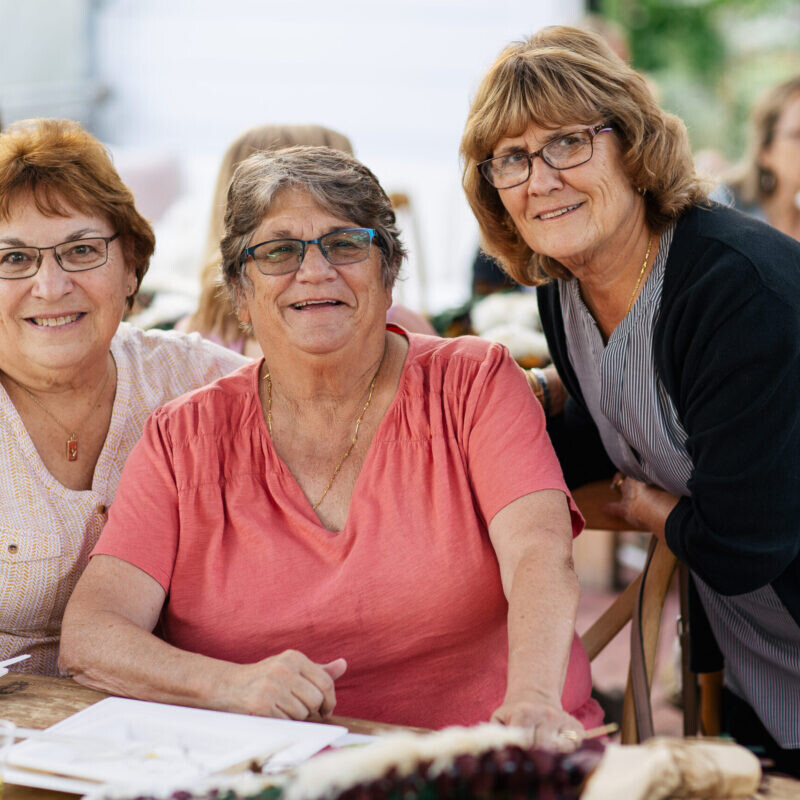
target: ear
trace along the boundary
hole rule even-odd
[[[126,298],[129,298],[136,293],[138,285],[136,273],[133,268],[128,267],[125,274],[126,282]]]
[[[252,317],[250,312],[246,294],[242,289],[241,286],[237,286],[236,293],[236,299],[235,304],[237,317],[241,323],[246,325],[252,323]]]

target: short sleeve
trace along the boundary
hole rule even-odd
[[[141,569],[153,578],[168,592],[178,547],[179,523],[177,491],[171,451],[165,430],[167,416],[158,409],[147,421],[141,438],[131,453],[124,468],[117,493],[109,511],[108,521],[91,555],[112,555]]]
[[[487,524],[504,507],[520,497],[533,492],[551,489],[564,492],[568,499],[574,536],[583,529],[584,522],[568,491],[559,463],[547,433],[543,410],[533,395],[522,371],[502,345],[492,345],[471,386],[465,408],[465,438],[469,475],[476,501]]]

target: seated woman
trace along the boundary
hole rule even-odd
[[[800,454],[800,244],[763,223],[709,201],[693,167],[686,130],[681,121],[658,107],[646,82],[592,33],[556,26],[505,48],[481,83],[468,118],[462,144],[465,192],[480,224],[484,247],[521,283],[537,284],[541,317],[557,372],[539,374],[541,396],[550,405],[553,440],[571,486],[607,475],[620,495],[612,510],[634,526],[652,530],[690,569],[696,593],[692,610],[692,658],[699,672],[724,669],[723,725],[741,743],[762,746],[784,768],[800,772],[800,497]]]
[[[251,128],[241,134],[230,144],[220,164],[209,221],[204,260],[200,276],[201,287],[198,307],[195,313],[179,322],[176,328],[185,332],[196,331],[218,343],[251,357],[260,357],[262,353],[258,342],[252,334],[244,332],[237,317],[235,307],[224,285],[221,267],[220,241],[224,233],[223,219],[228,189],[236,166],[255,152],[273,150],[298,145],[326,146],[353,155],[352,145],[346,135],[319,125],[264,125]],[[435,330],[428,320],[404,306],[393,305],[387,313],[387,320],[401,325],[413,332],[435,334]]]
[[[151,411],[171,398],[216,379],[244,363],[244,359],[195,336],[140,331],[120,323],[124,311],[135,296],[155,245],[150,225],[137,213],[131,193],[120,179],[102,145],[72,121],[38,120],[9,126],[0,136],[0,475],[0,660],[27,652],[33,656],[14,669],[56,675],[61,620],[67,600],[103,527],[124,463]]]
[[[155,412],[126,468],[111,518],[67,609],[61,666],[83,684],[140,698],[303,720],[332,712],[429,728],[493,719],[535,727],[541,744],[564,731],[597,724],[602,714],[592,699],[589,663],[573,630],[579,589],[571,558],[571,539],[583,525],[565,487],[544,427],[544,418],[521,371],[502,347],[472,338],[451,340],[408,334],[384,321],[404,253],[389,200],[370,171],[350,156],[327,148],[295,147],[273,155],[255,154],[239,165],[230,188],[222,249],[225,278],[239,313],[269,357]]]

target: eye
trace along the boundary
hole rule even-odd
[[[255,253],[258,257],[262,257],[272,260],[279,260],[287,258],[298,253],[299,249],[297,243],[287,241],[280,240],[267,243],[258,247]]]
[[[30,263],[36,258],[28,251],[10,250],[5,250],[0,256],[0,263],[12,266],[24,266]]]
[[[64,249],[62,255],[68,258],[82,258],[96,255],[99,251],[96,246],[89,242],[84,241],[82,242],[77,242],[70,247]]]
[[[564,149],[572,149],[580,147],[584,145],[588,142],[588,135],[584,132],[574,132],[564,134],[551,142],[549,146]]]
[[[527,154],[521,151],[499,157],[493,160],[493,168],[500,171],[518,168],[519,166],[523,165],[527,162],[528,158]]]

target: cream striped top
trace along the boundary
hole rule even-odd
[[[57,675],[58,644],[63,610],[106,520],[107,509],[113,499],[126,458],[141,434],[145,420],[156,407],[179,395],[217,379],[249,360],[193,334],[140,330],[122,322],[110,346],[117,368],[117,387],[107,439],[97,461],[91,490],[75,491],[60,485],[46,468],[4,388],[0,384],[0,660],[22,653],[32,653],[32,658],[13,667],[21,671]]]

